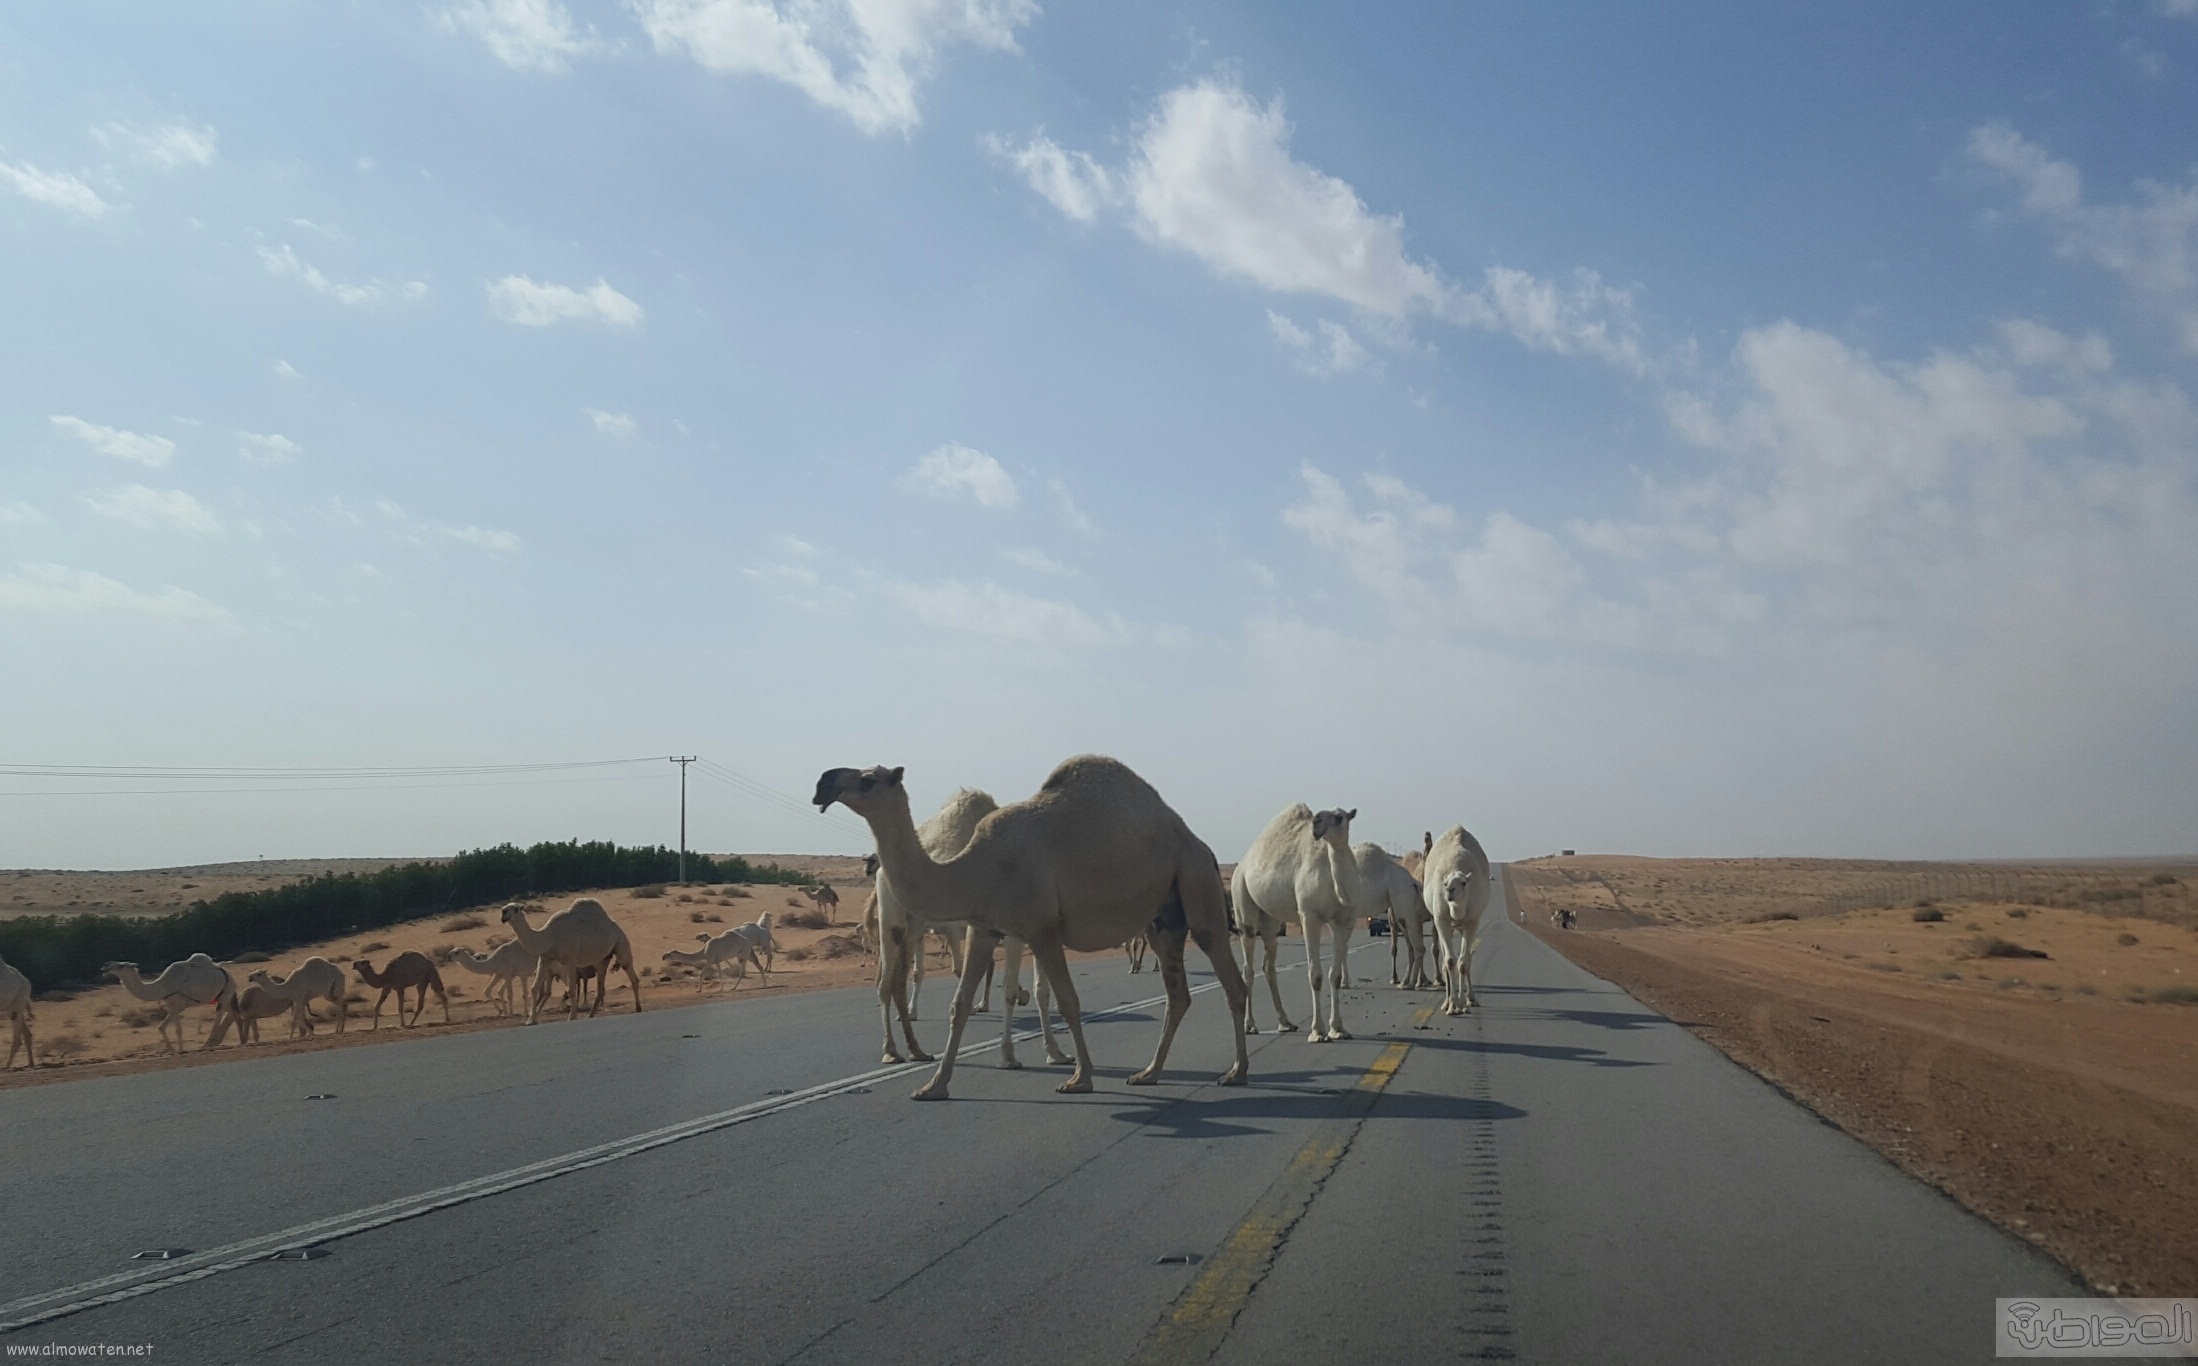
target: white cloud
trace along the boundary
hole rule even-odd
[[[273,363],[272,370],[276,376],[285,380],[300,380],[305,377],[285,359],[278,359]]]
[[[512,554],[521,550],[522,542],[519,536],[509,531],[469,525],[455,527],[437,524],[432,528],[441,538],[499,554]]]
[[[91,131],[101,145],[121,149],[137,163],[163,170],[173,170],[210,165],[217,157],[218,137],[215,129],[180,121],[168,124],[146,127],[117,122],[96,127]]]
[[[622,330],[638,330],[645,318],[644,308],[600,279],[586,290],[535,281],[526,276],[511,275],[488,283],[491,311],[500,318],[522,326],[548,327],[564,321],[597,322]]]
[[[1402,218],[1372,214],[1349,184],[1291,157],[1290,130],[1279,99],[1262,107],[1233,84],[1207,79],[1167,93],[1142,130],[1127,173],[1127,190],[1139,232],[1158,243],[1188,251],[1225,276],[1242,278],[1279,293],[1320,295],[1387,318],[1449,310],[1452,290],[1435,269],[1404,252]]]
[[[312,232],[334,243],[347,245],[349,240],[339,227],[300,217],[295,217],[289,220],[290,225]]]
[[[1032,188],[1063,214],[1082,223],[1093,221],[1100,209],[1114,202],[1120,195],[1112,174],[1085,152],[1064,150],[1040,131],[1018,147],[997,135],[987,135],[984,144],[991,153],[1014,167]]]
[[[1092,647],[1120,640],[1123,634],[1118,624],[1112,629],[1100,625],[1072,604],[1016,593],[986,581],[972,586],[953,579],[929,586],[889,580],[879,586],[888,597],[926,623],[962,632],[1045,645]]]
[[[89,219],[104,217],[112,208],[91,186],[77,176],[64,172],[43,170],[27,162],[0,162],[0,187],[10,188],[26,199]]]
[[[1073,567],[1059,562],[1036,548],[1011,548],[1003,547],[1000,551],[1001,557],[1009,562],[1033,571],[1063,577],[1075,577],[1079,572]]]
[[[1077,532],[1087,536],[1095,536],[1099,533],[1096,523],[1088,516],[1075,499],[1062,479],[1055,477],[1049,481],[1049,489],[1056,511],[1063,521]]]
[[[996,459],[984,453],[956,443],[948,443],[923,456],[910,473],[909,481],[915,487],[944,497],[966,492],[982,506],[994,510],[1014,508],[1018,500],[1018,490],[1014,480]]]
[[[817,546],[799,538],[782,534],[774,534],[771,538],[772,542],[785,552],[803,558],[814,558],[822,553]]]
[[[568,10],[557,0],[464,0],[436,14],[436,20],[445,30],[477,37],[499,61],[514,69],[558,73],[569,70],[569,58],[596,50],[598,44],[581,34]]]
[[[167,464],[176,450],[175,443],[167,438],[144,435],[116,428],[93,424],[73,416],[55,415],[48,419],[54,427],[86,443],[99,453],[136,462],[156,469]]]
[[[1463,323],[1506,332],[1530,348],[1566,355],[1588,355],[1637,373],[1648,369],[1633,316],[1631,292],[1605,285],[1597,273],[1583,268],[1574,272],[1568,288],[1507,267],[1490,267],[1484,273],[1484,288],[1460,298],[1456,317]]]
[[[2022,211],[2051,231],[2056,251],[2065,258],[2100,266],[2119,276],[2137,293],[2170,310],[2188,348],[2198,352],[2198,184],[2172,185],[2141,181],[2134,203],[2087,203],[2080,170],[2002,123],[1973,128],[1966,149],[1974,160],[2003,174],[2019,188]]]
[[[176,529],[202,533],[218,532],[222,526],[213,513],[188,493],[180,490],[158,490],[142,485],[132,484],[99,491],[85,500],[96,513],[145,529]]]
[[[1357,371],[1366,367],[1371,355],[1346,327],[1329,320],[1317,321],[1318,337],[1282,314],[1270,309],[1267,313],[1270,329],[1278,342],[1293,355],[1294,364],[1306,373],[1321,377]]]
[[[275,249],[260,247],[258,253],[267,271],[276,277],[296,279],[312,290],[349,307],[370,307],[417,303],[428,295],[428,286],[420,281],[392,284],[377,279],[360,286],[333,281],[317,268],[301,260],[288,244]]]
[[[29,563],[13,573],[0,574],[0,610],[34,611],[81,614],[117,613],[185,620],[229,620],[230,613],[198,595],[167,584],[150,594],[90,571],[71,569],[54,563]]]
[[[636,422],[630,415],[589,408],[584,408],[582,413],[589,418],[598,433],[619,438],[631,437],[636,429]]]
[[[710,73],[728,75],[760,75],[792,85],[819,104],[847,116],[864,132],[907,131],[921,122],[916,94],[936,70],[942,50],[961,43],[999,51],[1015,51],[1015,31],[1038,13],[1034,0],[632,0],[633,10],[659,52],[683,52]]]
[[[261,434],[239,431],[238,436],[240,441],[239,454],[247,463],[263,466],[269,466],[287,463],[302,453],[302,448],[294,441],[279,434]]]
[[[2198,0],[2160,0],[2160,7],[2163,14],[2171,17],[2198,18]]]
[[[44,520],[44,514],[28,502],[0,502],[0,524],[25,524]]]

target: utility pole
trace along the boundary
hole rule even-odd
[[[697,755],[683,756],[667,756],[668,761],[680,765],[680,828],[679,851],[679,880],[683,885],[687,880],[687,829],[686,814],[687,766],[696,760]]]

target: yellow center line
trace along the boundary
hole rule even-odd
[[[1342,1113],[1323,1122],[1289,1162],[1147,1336],[1134,1359],[1141,1366],[1182,1366],[1206,1361],[1218,1349],[1258,1283],[1263,1279],[1289,1234],[1347,1152],[1374,1101],[1396,1076],[1412,1046],[1400,1039],[1387,1044],[1344,1097]],[[1427,1024],[1436,1012],[1433,1006],[1417,1011],[1410,1022],[1415,1027]]]

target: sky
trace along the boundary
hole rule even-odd
[[[1013,801],[1072,753],[1113,753],[1148,778],[1227,860],[1289,802],[1358,809],[1354,835],[1398,846],[1461,822],[1502,859],[1568,848],[1645,854],[2008,858],[2198,852],[2198,0],[1856,5],[1066,4],[1008,0],[431,0],[428,4],[23,2],[0,16],[0,866],[147,867],[239,858],[424,854],[557,837],[676,842],[680,754],[690,754],[689,842],[707,850],[861,852],[860,823],[801,806],[822,768],[904,764],[919,816],[964,784]]]

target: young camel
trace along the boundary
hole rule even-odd
[[[1144,962],[1148,949],[1148,944],[1144,933],[1133,936],[1123,946],[1129,962],[1129,973],[1134,974],[1142,973],[1144,966]]]
[[[1460,826],[1454,826],[1435,842],[1427,857],[1423,887],[1426,905],[1432,917],[1445,988],[1444,1013],[1459,1016],[1477,1004],[1472,995],[1470,958],[1478,940],[1480,921],[1490,896],[1490,867],[1478,841]]]
[[[498,1015],[508,1017],[515,1010],[514,995],[519,978],[525,977],[530,983],[540,964],[536,956],[515,940],[498,946],[485,956],[463,947],[453,951],[452,960],[457,966],[491,979],[484,995],[496,1003]]]
[[[730,965],[736,980],[744,979],[749,967],[754,967],[760,974],[766,972],[752,935],[743,931],[752,931],[755,926],[736,926],[718,935],[698,934],[696,938],[703,943],[703,959],[715,973],[721,966]],[[763,928],[768,935],[768,925]]]
[[[1315,812],[1298,802],[1277,815],[1262,832],[1235,869],[1232,892],[1238,923],[1249,923],[1252,910],[1302,926],[1314,1009],[1308,1043],[1322,1043],[1351,1038],[1341,1022],[1340,1005],[1351,933],[1368,899],[1349,842],[1349,825],[1356,812],[1337,809]],[[1331,931],[1335,939],[1335,963],[1323,973],[1322,938]],[[1325,1019],[1322,1004],[1324,979],[1329,992]]]
[[[1075,1049],[1075,1070],[1058,1090],[1078,1094],[1092,1090],[1092,1067],[1076,990],[1064,952],[1110,949],[1146,927],[1169,994],[1159,1045],[1150,1064],[1128,1079],[1133,1086],[1155,1084],[1191,997],[1183,962],[1186,937],[1196,940],[1211,962],[1224,990],[1236,1061],[1220,1084],[1244,1085],[1249,1063],[1239,1023],[1247,993],[1232,952],[1224,891],[1214,856],[1149,784],[1116,759],[1086,755],[1063,761],[1030,799],[998,809],[982,820],[964,850],[942,862],[925,849],[913,824],[901,768],[831,769],[821,775],[813,798],[820,811],[842,802],[870,825],[891,886],[909,917],[927,922],[960,915],[981,933],[985,948],[1007,936],[1009,977],[1020,969],[1015,940],[1030,947],[1052,988]],[[977,990],[981,954],[967,955],[950,1017],[950,1039],[933,1078],[914,1094],[918,1100],[944,1099]]]
[[[354,971],[366,986],[379,989],[371,1029],[378,1029],[380,1010],[393,991],[397,997],[400,1028],[415,1027],[424,1011],[429,989],[441,1000],[445,1024],[450,1023],[449,1000],[438,969],[431,959],[416,951],[406,951],[391,959],[385,969],[378,971],[364,958],[353,961]],[[405,991],[414,989],[419,993],[411,1022],[405,1020]]]
[[[732,927],[727,933],[745,940],[755,955],[761,955],[759,970],[766,976],[775,969],[775,956],[779,949],[772,931],[773,913],[765,910],[753,922]]]
[[[286,1014],[293,1016],[293,1034],[295,1034],[295,1007],[290,999],[259,983],[252,983],[240,990],[228,1012],[237,1028],[239,1046],[257,1042],[259,1037],[258,1020]]]
[[[705,935],[697,937],[704,941],[704,947],[696,950],[668,949],[661,957],[666,964],[697,967],[697,990],[699,994],[706,988],[708,981],[719,975],[720,962],[713,960],[710,955],[711,938]],[[729,966],[736,983],[745,978],[748,963],[753,954],[744,956],[737,950],[722,961],[722,966]],[[746,941],[738,941],[744,948]]]
[[[612,920],[598,901],[582,897],[554,915],[539,930],[528,923],[524,909],[516,903],[505,906],[501,917],[522,946],[542,959],[544,970],[537,973],[528,1023],[536,1023],[553,977],[603,963],[602,984],[607,987],[608,960],[615,960],[630,981],[636,1014],[643,1009],[631,945],[623,929]],[[568,1018],[577,1018],[577,997],[568,998]],[[600,1009],[605,992],[599,989],[593,1014]]]
[[[1393,858],[1377,845],[1366,841],[1351,848],[1368,901],[1368,913],[1388,918],[1392,963],[1392,984],[1411,990],[1434,985],[1426,973],[1425,946],[1421,930],[1428,917],[1422,899],[1422,888],[1399,859]],[[1397,959],[1400,946],[1406,949],[1403,974],[1399,976]]]
[[[13,1070],[17,1049],[26,1050],[28,1067],[35,1069],[35,1048],[31,1029],[32,1015],[32,990],[30,980],[20,971],[0,958],[0,1015],[6,1015],[11,1027],[11,1037],[7,1068]]]
[[[229,1026],[228,1013],[237,991],[228,971],[202,952],[173,963],[156,978],[146,981],[135,963],[111,962],[103,966],[102,975],[114,977],[136,999],[160,1003],[166,1012],[158,1028],[167,1051],[181,1054],[183,1038],[182,1013],[201,1004],[215,1009],[215,1024],[201,1051],[219,1044]],[[169,1035],[169,1026],[175,1026],[172,1044]]]
[[[250,973],[247,980],[292,1003],[292,1035],[311,1035],[315,1027],[309,1008],[314,1000],[327,999],[335,1006],[339,1032],[343,1033],[347,1025],[348,982],[341,969],[327,959],[316,956],[308,959],[284,979],[275,979],[264,969]]]

